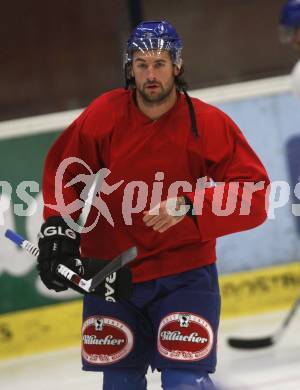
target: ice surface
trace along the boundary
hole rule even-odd
[[[300,390],[300,313],[297,314],[283,335],[282,339],[274,347],[258,350],[249,351],[243,350],[234,350],[225,343],[228,336],[239,336],[250,337],[271,335],[280,325],[286,313],[281,312],[257,316],[223,321],[220,331],[218,347],[218,364],[217,371],[213,378],[225,390]],[[0,362],[0,388],[7,390],[77,390],[81,389],[100,390],[102,381],[101,374],[81,371],[80,352],[78,347],[70,349]],[[159,373],[148,373],[148,390],[161,390]]]

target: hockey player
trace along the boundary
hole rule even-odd
[[[42,226],[39,243],[40,253],[38,260],[40,275],[47,287],[60,291],[69,285],[55,273],[57,263],[70,264],[70,259],[81,255],[85,258],[110,260],[129,247],[136,246],[139,254],[131,267],[132,285],[128,279],[115,287],[117,302],[109,301],[109,293],[101,288],[94,293],[84,295],[82,335],[82,369],[103,372],[103,389],[145,390],[147,368],[160,370],[163,390],[215,389],[208,374],[215,372],[217,340],[220,310],[220,297],[216,264],[216,237],[257,227],[266,219],[265,200],[269,181],[265,169],[236,124],[222,111],[188,95],[185,90],[182,61],[182,43],[174,27],[165,21],[141,22],[133,31],[127,43],[124,61],[126,88],[115,89],[100,96],[62,133],[50,150],[46,159],[43,184],[45,222]],[[102,178],[82,233],[76,232],[74,222],[78,219],[85,185],[98,172]],[[91,274],[103,263],[93,259],[93,266],[83,259],[80,271],[82,275]]]
[[[283,43],[290,43],[295,49],[300,50],[300,0],[288,0],[282,8],[280,18],[280,38]]]
[[[289,0],[282,8],[280,18],[280,34],[281,42],[290,44],[295,50],[300,51],[300,0]],[[300,98],[300,60],[293,67],[291,73],[291,82],[292,90],[297,97]]]

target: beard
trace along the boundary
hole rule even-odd
[[[175,87],[175,83],[173,82],[168,83],[164,88],[161,83],[157,82],[151,83],[152,82],[148,82],[141,86],[136,85],[137,92],[138,92],[140,96],[143,100],[145,104],[159,104],[167,100]],[[152,85],[155,85],[159,87],[161,91],[154,93],[156,94],[151,94],[151,91],[147,91],[147,87]]]

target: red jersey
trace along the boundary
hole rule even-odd
[[[266,217],[266,192],[269,182],[267,174],[262,164],[235,123],[221,110],[192,97],[199,136],[193,134],[188,106],[184,94],[179,94],[176,104],[157,120],[152,120],[139,111],[134,100],[132,91],[117,89],[98,97],[60,136],[50,150],[46,159],[43,184],[44,204],[55,204],[55,177],[59,164],[66,158],[75,157],[84,161],[94,174],[104,167],[109,169],[110,173],[105,179],[108,186],[119,185],[110,194],[98,193],[111,217],[110,221],[102,214],[92,231],[81,235],[81,251],[83,256],[104,259],[109,259],[132,246],[137,246],[139,258],[132,264],[133,282],[140,282],[193,269],[216,261],[216,237],[252,228],[262,223]],[[149,210],[150,205],[168,198],[172,190],[179,188],[178,195],[186,195],[194,204],[197,215],[193,218],[188,216],[161,234],[146,226],[142,219],[144,210]],[[65,171],[62,189],[65,205],[82,198],[83,183],[78,182],[71,186],[63,186],[80,174],[88,175],[88,169],[79,163],[71,163]],[[214,201],[219,197],[225,206],[227,199],[236,198],[236,208],[226,216],[215,212]],[[223,186],[213,185],[205,189],[197,189],[197,180],[206,175],[216,183],[225,182]],[[92,206],[85,225],[90,226],[99,216],[99,209]],[[261,183],[251,197],[247,197],[246,183]],[[61,213],[45,206],[44,218]],[[80,210],[72,214],[72,218],[78,218]],[[237,183],[238,187],[230,188],[231,181]],[[198,213],[197,202],[201,203],[201,209]]]

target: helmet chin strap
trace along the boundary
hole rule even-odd
[[[128,63],[127,62],[124,66],[124,70],[125,86],[126,91],[129,87],[131,83],[131,79],[129,73],[130,73],[129,70],[130,64]]]

